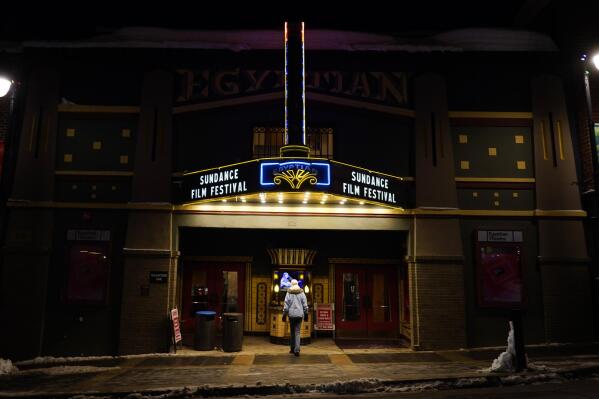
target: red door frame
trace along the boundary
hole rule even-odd
[[[363,331],[362,338],[371,338],[375,337],[377,332],[389,332],[394,336],[398,336],[399,316],[399,311],[398,307],[399,303],[397,280],[397,269],[396,265],[336,265],[335,278],[335,288],[336,314],[335,319],[337,331],[344,330]],[[358,274],[358,279],[359,285],[358,290],[360,298],[360,320],[351,322],[346,321],[342,321],[343,309],[343,281],[342,274],[349,272]],[[389,301],[391,321],[387,322],[375,322],[373,318],[372,303],[373,280],[369,277],[376,273],[383,272],[385,280],[389,282],[388,286],[389,294]]]

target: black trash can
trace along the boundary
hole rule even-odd
[[[197,320],[194,347],[197,350],[213,350],[215,346],[215,319],[216,311],[197,311],[195,314]]]
[[[242,350],[243,336],[243,313],[223,313],[223,342],[222,347],[224,352],[236,352]]]

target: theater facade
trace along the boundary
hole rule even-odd
[[[432,44],[422,48],[349,33],[307,32],[305,56],[305,127],[300,144],[289,141],[286,117],[291,101],[287,96],[284,42],[282,32],[245,32],[232,41],[212,32],[166,42],[129,31],[102,40],[71,43],[41,42],[24,44],[14,180],[8,201],[2,263],[2,319],[12,321],[1,332],[2,352],[15,359],[43,355],[109,355],[168,351],[172,344],[168,322],[169,310],[179,310],[184,344],[193,347],[196,310],[243,313],[244,334],[269,336],[274,345],[285,338],[280,306],[288,278],[296,278],[307,293],[312,307],[333,306],[333,330],[316,331],[314,312],[301,335],[307,344],[315,334],[368,342],[393,341],[415,350],[475,347],[505,344],[508,317],[515,308],[522,313],[526,344],[593,340],[593,288],[585,239],[572,133],[571,106],[558,51],[542,48],[470,51],[454,43]]]

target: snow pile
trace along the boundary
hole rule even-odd
[[[506,351],[502,352],[498,357],[499,358],[494,359],[492,365],[488,371],[495,372],[511,372],[515,371],[515,362],[516,356],[514,340],[514,336],[513,323],[509,322],[510,330],[508,335],[507,346]]]
[[[346,381],[339,381],[331,383],[317,385],[315,388],[315,392],[323,392],[334,393],[342,395],[371,392],[382,386],[380,379],[374,378],[361,378],[361,379]]]
[[[391,391],[396,392],[416,392],[430,390],[435,390],[444,387],[446,384],[442,381],[430,381],[426,382],[412,384],[408,384],[397,388],[392,388]]]
[[[18,368],[12,364],[11,360],[7,359],[4,359],[0,358],[0,375],[2,375],[14,373],[18,371]]]
[[[556,373],[548,373],[544,374],[524,375],[513,375],[500,378],[501,384],[504,385],[511,385],[530,384],[540,382],[563,382],[565,379]]]

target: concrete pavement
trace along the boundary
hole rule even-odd
[[[159,354],[93,359],[80,358],[51,359],[17,363],[19,373],[0,377],[0,397],[65,397],[96,394],[125,396],[133,392],[141,392],[150,395],[176,391],[186,387],[186,391],[206,396],[218,396],[244,394],[266,395],[299,392],[366,392],[393,386],[397,387],[419,384],[430,387],[448,385],[480,387],[539,381],[588,375],[599,372],[599,344],[534,346],[526,348],[532,369],[517,375],[485,372],[492,360],[505,348],[425,352],[416,352],[405,349],[374,348],[370,349],[341,349],[330,339],[317,339],[313,344],[304,346],[300,358],[289,355],[287,346],[271,345],[265,337],[244,337],[244,351],[235,353],[224,353],[218,350],[202,352],[190,350],[179,351],[177,355]]]

